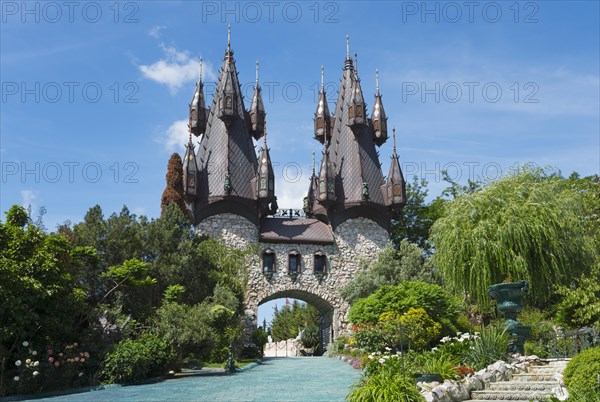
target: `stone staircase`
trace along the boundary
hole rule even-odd
[[[471,392],[471,400],[465,402],[480,402],[494,400],[508,400],[520,402],[525,402],[546,399],[551,393],[552,389],[558,387],[559,383],[554,377],[558,373],[562,374],[569,360],[542,360],[539,365],[530,366],[527,373],[518,374],[514,374],[510,381],[491,382],[486,384],[486,388],[483,390]]]

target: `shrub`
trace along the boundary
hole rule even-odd
[[[440,374],[445,379],[452,379],[460,375],[459,374],[456,368],[459,363],[459,359],[449,353],[443,352],[425,352],[417,357],[416,362],[416,367],[420,374]]]
[[[320,339],[319,338],[319,328],[314,325],[309,325],[303,330],[301,337],[301,342],[304,348],[311,349],[316,348],[319,344]]]
[[[441,325],[432,319],[423,308],[410,308],[405,314],[399,314],[391,312],[384,313],[380,316],[379,320],[390,343],[397,343],[404,340],[403,345],[407,348],[422,349],[429,345],[432,340],[437,339],[440,334],[441,329]]]
[[[412,282],[408,281],[396,286],[384,286],[368,297],[356,301],[352,306],[349,313],[349,320],[354,323],[376,323],[383,312],[394,312],[400,314],[407,312],[411,308],[423,308],[432,319],[442,325],[442,333],[447,334],[456,332],[455,324],[460,312],[460,305],[456,298],[451,295],[439,285],[421,282]]]
[[[383,371],[370,377],[363,376],[358,382],[354,384],[353,388],[346,398],[349,402],[386,402],[390,401],[407,402],[421,402],[426,400],[420,393],[412,379],[405,378],[390,372]]]
[[[145,334],[136,339],[127,339],[118,343],[113,350],[106,357],[101,374],[101,379],[106,383],[117,383],[121,384],[138,383],[143,380],[149,378],[159,376],[165,373],[174,359],[174,354],[170,345],[166,340],[152,334]]]
[[[466,360],[465,358],[467,364],[476,370],[480,370],[497,361],[505,359],[507,355],[507,348],[510,340],[506,329],[490,326],[487,330],[483,328],[479,338],[476,338],[473,342],[472,348],[467,351]]]
[[[600,384],[598,381],[598,376],[600,372],[600,347],[596,347],[585,350],[574,357],[567,365],[563,374],[565,383],[570,393],[579,400],[586,401],[584,400],[595,401],[600,400]]]

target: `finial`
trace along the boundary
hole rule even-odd
[[[230,24],[228,24],[228,34],[227,38],[228,44],[228,50],[230,47],[231,37],[231,33]]]
[[[258,86],[259,78],[259,62],[257,58],[256,63],[256,86]]]
[[[396,153],[396,134],[395,125],[393,128],[393,151],[395,155]]]
[[[188,126],[189,138],[189,143],[193,142],[192,141],[192,134],[191,127],[188,123],[187,128]]]
[[[264,125],[264,145],[266,151],[267,145],[267,124],[265,120]]]
[[[350,55],[349,40],[349,36],[347,33],[346,38],[346,46],[347,56],[347,60],[350,60]]]
[[[203,64],[203,59],[201,55],[200,60],[200,64],[199,79],[200,83],[202,80]]]
[[[377,68],[376,70],[376,91],[378,95],[379,92],[379,73]]]
[[[315,173],[315,153],[313,150],[312,155],[312,174],[314,177]]]
[[[356,51],[354,55],[355,61],[355,69],[358,74],[358,60],[357,53]]]
[[[321,68],[321,89],[323,92],[324,88],[324,65],[322,65]]]

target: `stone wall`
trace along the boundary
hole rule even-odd
[[[253,223],[238,215],[229,213],[225,213],[209,217],[199,223],[196,227],[196,234],[201,235],[207,235],[213,238],[219,239],[225,244],[230,247],[238,249],[244,249],[250,245],[258,242],[258,229]]]

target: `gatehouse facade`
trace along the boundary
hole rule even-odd
[[[274,174],[267,142],[266,117],[258,76],[258,61],[254,91],[248,110],[244,102],[229,38],[211,105],[207,107],[200,74],[189,109],[190,136],[183,162],[185,205],[199,235],[208,235],[219,239],[229,246],[241,249],[251,247],[258,252],[249,264],[245,311],[247,327],[256,327],[258,305],[267,301],[284,297],[298,298],[314,306],[321,312],[321,345],[325,346],[335,337],[350,330],[347,314],[349,305],[338,293],[367,261],[371,261],[388,242],[391,214],[397,212],[405,202],[405,182],[401,171],[395,144],[388,175],[384,178],[376,149],[388,139],[387,119],[377,84],[372,113],[368,115],[355,63],[350,56],[348,41],[342,77],[334,110],[330,113],[323,83],[314,117],[314,139],[322,145],[321,159],[317,169],[313,170],[305,198],[297,203],[304,208],[296,210],[280,210],[277,205]],[[263,143],[257,156],[254,141]]]

